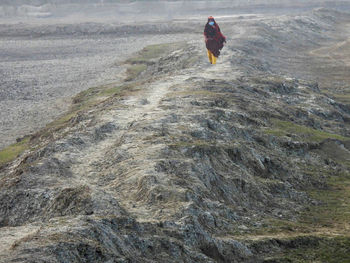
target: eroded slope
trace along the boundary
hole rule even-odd
[[[350,199],[347,193],[349,182],[349,131],[350,107],[323,93],[311,74],[304,80],[293,77],[294,71],[289,70],[289,76],[283,75],[274,66],[279,56],[292,57],[298,42],[303,50],[315,49],[320,42],[332,37],[334,27],[350,20],[347,15],[323,10],[319,10],[307,16],[247,21],[240,30],[229,22],[222,24],[231,38],[217,66],[209,66],[201,53],[203,49],[201,41],[152,47],[130,60],[129,75],[122,86],[107,86],[88,90],[76,97],[71,113],[24,141],[30,149],[1,169],[0,190],[0,253],[2,261],[31,262],[273,262],[280,260],[297,260],[293,254],[297,250],[301,260],[326,260],[328,255],[323,248],[334,248],[330,258],[344,260],[348,257],[349,227],[345,216],[350,210]],[[323,220],[330,210],[336,216]],[[279,61],[281,72],[285,65]]]

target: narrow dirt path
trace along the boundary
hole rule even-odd
[[[103,196],[107,200],[116,198],[116,191],[110,190],[111,184],[101,185],[101,167],[110,154],[109,152],[119,148],[125,151],[127,156],[132,156],[132,163],[128,163],[124,176],[124,180],[130,180],[129,176],[136,177],[139,172],[140,179],[145,171],[154,169],[155,164],[152,160],[152,156],[162,148],[162,145],[149,145],[145,140],[149,133],[138,130],[138,127],[147,127],[148,123],[153,122],[162,118],[167,114],[160,106],[162,101],[170,91],[172,86],[178,85],[184,82],[188,78],[187,74],[178,76],[171,76],[146,86],[142,91],[125,98],[119,107],[106,112],[99,118],[98,122],[102,124],[108,124],[117,127],[107,138],[97,143],[93,143],[74,156],[74,160],[71,160],[74,164],[71,168],[73,176],[68,182],[67,187],[77,187],[83,185],[88,186],[93,195]],[[58,153],[55,158],[63,159],[72,158],[71,154],[66,156]],[[126,190],[118,195],[130,194],[131,191]],[[117,197],[118,202],[125,199]],[[129,206],[125,202],[122,206]],[[138,211],[143,210],[139,206]],[[143,150],[147,147],[147,151]]]
[[[99,142],[95,141],[74,155],[57,153],[55,157],[64,161],[70,161],[74,164],[71,168],[72,176],[71,180],[67,182],[67,187],[89,186],[92,195],[97,195],[106,200],[116,200],[125,209],[140,220],[152,220],[154,215],[141,200],[143,195],[148,195],[143,192],[143,179],[155,173],[155,167],[165,146],[164,142],[149,142],[148,138],[154,137],[157,130],[161,129],[163,119],[169,118],[172,114],[188,114],[181,112],[185,109],[181,106],[175,110],[167,110],[163,107],[168,94],[172,92],[186,92],[186,81],[193,77],[207,79],[215,79],[226,78],[228,73],[232,78],[232,69],[231,60],[235,53],[227,47],[216,65],[211,65],[207,62],[207,58],[203,55],[202,62],[199,67],[189,68],[162,78],[142,87],[141,91],[124,98],[118,107],[104,112],[96,121],[101,125],[108,125],[116,128]],[[118,165],[119,172],[116,176],[112,169],[108,168],[109,164],[115,162],[116,151],[122,152],[121,161]],[[169,178],[160,176],[156,178],[158,185],[168,185]],[[114,175],[112,181],[105,181],[110,170]],[[196,43],[198,48],[203,48],[203,43]]]

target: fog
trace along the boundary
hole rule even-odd
[[[186,16],[197,16],[206,15],[214,10],[217,15],[225,15],[243,13],[285,13],[306,11],[318,7],[329,7],[337,9],[349,8],[350,0],[336,1],[312,0],[297,0],[293,1],[287,0],[258,0],[208,1],[133,1],[99,0],[0,0],[0,18],[2,22],[7,21],[33,21],[40,22],[53,20],[70,21],[113,20],[119,20],[124,22],[141,21],[151,21],[157,19],[177,19]]]

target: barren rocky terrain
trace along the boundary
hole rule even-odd
[[[105,1],[72,0],[64,1],[47,0],[37,1],[4,1],[0,5],[0,149],[13,143],[18,139],[43,127],[68,109],[71,97],[81,91],[93,86],[97,86],[117,81],[123,68],[119,65],[131,54],[150,44],[169,43],[189,39],[202,42],[202,23],[210,12],[224,20],[234,22],[233,26],[239,28],[243,20],[273,16],[280,14],[291,14],[309,11],[318,6],[320,1],[314,0],[304,3],[300,1],[289,1],[261,0],[250,3],[241,0],[225,1],[146,1]],[[335,8],[341,10],[350,8],[350,2],[337,0],[330,2],[321,1],[323,6]],[[241,17],[241,20],[232,20],[233,17]]]
[[[42,127],[67,110],[71,102],[70,98],[77,93],[90,87],[118,81],[118,77],[124,69],[119,65],[129,56],[147,45],[154,43],[174,42],[193,37],[183,28],[180,34],[180,30],[158,24],[129,27],[110,26],[105,24],[59,25],[55,24],[43,25],[9,25],[0,27],[0,79],[0,149],[12,143],[18,138],[33,132]]]
[[[348,218],[350,212],[349,71],[349,40],[350,14],[324,8],[300,15],[223,17],[219,20],[222,30],[229,38],[217,65],[209,65],[201,38],[193,37],[150,46],[125,59],[115,80],[83,91],[74,97],[70,109],[58,119],[0,152],[0,262],[349,262],[350,228]],[[194,20],[185,26],[200,32],[203,24]]]

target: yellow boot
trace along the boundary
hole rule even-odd
[[[212,64],[216,64],[216,62],[217,58],[212,54]]]
[[[208,57],[211,64],[212,64],[212,54],[208,49],[207,51]]]

